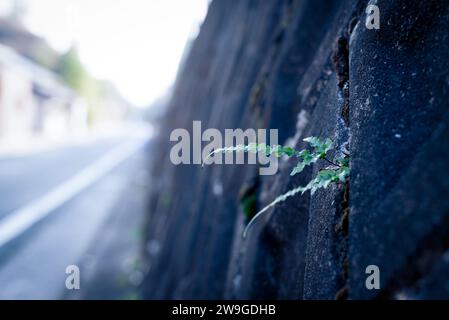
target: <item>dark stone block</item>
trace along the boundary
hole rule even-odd
[[[429,272],[433,265],[443,254],[449,246],[449,203],[446,198],[449,191],[449,183],[447,179],[442,178],[441,173],[446,171],[447,163],[449,156],[449,112],[430,138],[428,142],[424,143],[391,192],[374,208],[362,217],[351,217],[350,234],[351,243],[350,250],[350,293],[352,298],[366,298],[380,293],[375,291],[370,291],[365,288],[365,269],[367,265],[373,264],[379,266],[381,274],[381,289],[380,294],[385,297],[391,297],[403,287],[413,286],[415,282]],[[360,229],[355,229],[361,222],[364,222]]]
[[[360,22],[354,31],[350,44],[350,94],[351,152],[350,241],[350,297],[355,298],[370,298],[379,293],[365,289],[365,267],[370,264],[377,264],[381,269],[382,288],[387,287],[394,271],[410,267],[404,264],[405,259],[418,247],[423,236],[432,230],[435,220],[441,219],[446,203],[434,196],[443,194],[440,184],[431,182],[434,178],[427,176],[428,171],[438,175],[439,164],[434,162],[434,157],[446,162],[448,158],[443,146],[431,145],[438,138],[432,135],[446,113],[449,94],[449,36],[448,29],[449,23],[448,6],[439,2],[379,1],[382,22],[380,30],[368,30]]]
[[[343,186],[332,185],[326,189],[321,189],[311,196],[311,201],[309,215],[305,273],[304,280],[304,299],[334,299],[338,291],[345,286],[345,277],[343,273],[346,247],[345,237],[341,237],[337,227],[340,222],[341,216],[340,208],[342,201]],[[342,145],[348,140],[348,130],[340,113],[345,101],[339,98],[340,91],[336,77],[332,77],[320,96],[320,99],[314,109],[311,121],[310,135],[325,138],[329,137],[336,142],[337,147]],[[329,164],[321,159],[314,167],[312,178],[316,176],[319,170],[326,168]]]

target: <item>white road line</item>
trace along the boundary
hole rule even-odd
[[[107,173],[141,148],[147,140],[137,140],[139,141],[127,142],[122,144],[108,152],[101,158],[90,166],[86,168],[76,175],[57,187],[35,201],[10,213],[0,221],[0,247],[18,236],[34,224],[45,217],[54,210]]]

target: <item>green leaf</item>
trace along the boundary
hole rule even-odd
[[[337,171],[337,175],[340,182],[344,182],[349,175],[350,171],[349,167],[343,166]]]
[[[308,142],[311,146],[315,148],[316,147],[320,145],[321,143],[321,141],[316,137],[313,136],[303,139],[303,141]]]
[[[285,147],[279,146],[281,149],[281,153],[286,155],[289,156],[289,157],[294,155],[296,151],[296,150],[290,147]]]
[[[318,158],[311,154],[309,150],[301,150],[303,151],[297,153],[297,156],[303,161],[299,161],[290,174],[292,176],[299,173],[303,171],[305,167],[310,165],[314,163],[318,160]]]
[[[317,161],[316,157],[308,150],[302,150],[298,155],[306,165],[309,165]]]
[[[324,141],[320,140],[319,138],[315,137],[312,137],[314,136],[303,139],[304,141],[309,143],[314,150],[315,157],[319,159],[323,159],[326,156],[327,152],[333,149],[333,144],[332,140],[328,138]]]
[[[345,156],[346,157],[338,158],[337,159],[336,161],[342,166],[349,167],[349,157]]]
[[[303,193],[308,190],[310,190],[313,195],[318,189],[322,188],[326,188],[332,183],[337,182],[339,181],[338,170],[328,169],[324,169],[326,170],[321,170],[314,179],[310,181],[303,191]]]
[[[305,162],[298,162],[298,163],[292,170],[290,174],[290,176],[293,176],[303,171],[306,165]]]

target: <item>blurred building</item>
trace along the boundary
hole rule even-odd
[[[24,1],[14,0],[2,0],[0,3],[0,43],[13,49],[21,55],[49,69],[56,70],[57,65],[61,55],[51,47],[48,44],[43,38],[33,33],[26,29],[22,21],[23,16],[26,11],[26,7]]]
[[[87,129],[87,106],[73,91],[62,82],[56,74],[24,57],[8,47],[0,45],[0,138],[7,137],[16,138],[37,135],[43,135],[54,136],[83,131]]]

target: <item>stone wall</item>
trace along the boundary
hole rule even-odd
[[[446,167],[449,162],[449,3],[445,1],[380,0],[375,1],[283,0],[213,0],[200,32],[178,77],[170,107],[153,148],[152,187],[146,234],[148,274],[143,286],[145,298],[172,299],[271,298],[288,299],[449,298],[449,199],[449,174]],[[245,223],[242,204],[246,199],[256,199],[253,210],[259,209],[290,188],[306,184],[325,164],[320,163],[298,175],[289,177],[294,161],[281,160],[279,173],[273,176],[259,176],[256,165],[173,165],[170,159],[170,132],[177,127],[192,130],[192,120],[201,120],[203,128],[273,128],[279,130],[279,143],[305,147],[302,139],[312,135],[331,138],[351,154],[351,174],[348,183],[293,197],[273,209],[252,228],[247,238],[241,236]],[[368,290],[365,285],[367,265],[379,265],[381,290]],[[380,30],[367,29],[365,7],[375,3],[380,9]]]

